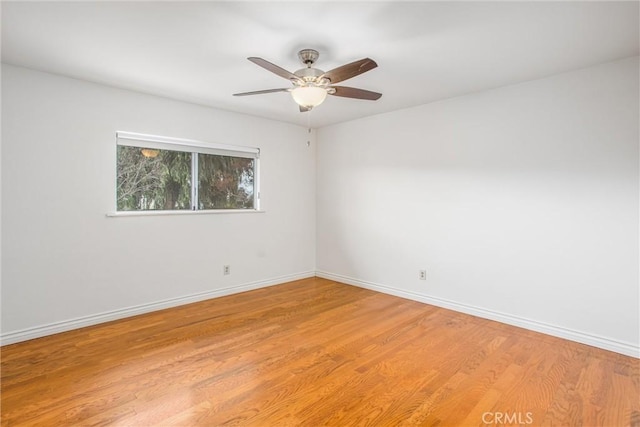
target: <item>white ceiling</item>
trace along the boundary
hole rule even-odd
[[[367,56],[375,60],[379,67],[341,84],[384,93],[376,102],[331,97],[309,115],[313,128],[417,105],[464,94],[525,81],[608,61],[639,54],[639,2],[220,2],[2,2],[2,62],[215,107],[306,126],[308,113],[300,113],[287,92],[235,98],[232,93],[291,86],[289,82],[245,60],[256,55],[291,71],[301,68],[295,53],[302,48],[314,48],[322,54],[316,65],[325,71]]]

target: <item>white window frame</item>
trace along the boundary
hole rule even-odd
[[[236,213],[261,212],[260,207],[260,149],[255,147],[247,147],[185,139],[119,131],[116,134],[116,147],[125,146],[196,153],[247,158],[254,159],[254,189],[253,194],[255,206],[251,209],[218,209],[184,210],[157,210],[135,211],[117,211],[117,172],[115,177],[114,206],[114,211],[107,214],[107,216],[134,216],[157,215],[204,214],[215,213]],[[197,201],[197,183],[192,183],[191,194],[192,201]],[[193,169],[198,167],[198,156],[192,156],[192,176],[194,176]]]

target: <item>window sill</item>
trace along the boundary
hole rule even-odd
[[[216,210],[199,210],[195,211],[191,210],[183,210],[169,211],[165,210],[149,211],[127,211],[109,212],[105,215],[108,217],[118,217],[141,216],[153,216],[176,215],[196,215],[219,214],[236,214],[259,213],[263,213],[267,212],[263,210],[247,209],[220,209]]]

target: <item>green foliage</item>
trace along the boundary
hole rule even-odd
[[[204,154],[198,154],[198,185],[199,209],[226,209],[253,208],[254,168],[254,159]]]
[[[144,157],[140,147],[118,146],[117,157],[117,211],[146,210],[182,210],[191,209],[191,187],[192,183],[191,168],[191,159],[192,153],[168,150],[157,150],[157,157]],[[254,159],[204,154],[199,153],[198,158],[198,186],[199,200],[197,204],[198,209],[234,209],[253,208],[254,169]]]

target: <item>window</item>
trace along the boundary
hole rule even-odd
[[[259,149],[145,135],[122,132],[117,132],[117,187],[116,204],[118,212],[135,211],[257,210],[259,201],[258,176]]]

